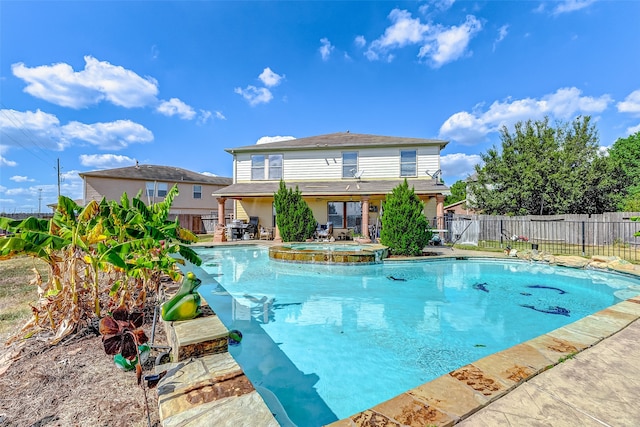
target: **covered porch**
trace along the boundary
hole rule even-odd
[[[333,229],[330,237],[334,240],[343,240],[357,237],[374,240],[379,237],[382,215],[387,195],[404,180],[359,180],[314,182],[307,181],[286,182],[286,188],[299,189],[303,198],[310,207],[318,224],[323,225],[332,222]],[[258,235],[262,231],[277,241],[281,240],[276,223],[276,215],[273,203],[274,194],[278,191],[279,183],[271,181],[258,183],[254,182],[248,183],[236,183],[213,193],[218,203],[218,209],[222,214],[226,200],[234,200],[234,219],[248,223],[251,217],[258,217]],[[407,180],[409,185],[425,204],[424,214],[428,219],[443,218],[445,193],[448,189],[445,185],[436,183],[433,179]],[[215,241],[226,241],[226,234],[216,230]],[[434,228],[440,229],[444,226],[435,222]],[[225,227],[224,223],[219,225]]]

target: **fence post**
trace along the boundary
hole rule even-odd
[[[500,248],[503,248],[503,230],[503,219],[500,219]]]
[[[585,256],[585,221],[582,221],[581,226],[582,224],[582,256]]]

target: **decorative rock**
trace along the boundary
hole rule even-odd
[[[511,257],[516,257],[518,253],[518,250],[516,249],[511,249],[508,254]]]
[[[595,255],[591,255],[591,260],[595,262],[608,263],[613,261],[620,260],[620,258],[616,256],[611,256]]]
[[[586,259],[578,256],[556,256],[555,259],[555,264],[557,265],[574,268],[583,268],[590,262]]]

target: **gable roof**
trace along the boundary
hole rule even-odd
[[[233,178],[205,175],[184,169],[171,166],[147,165],[138,165],[127,167],[79,173],[82,178],[87,177],[96,177],[122,179],[148,181],[162,181],[174,183],[183,182],[187,182],[199,184],[229,185],[233,182]]]
[[[256,144],[226,149],[224,150],[232,154],[239,152],[258,152],[278,150],[287,151],[335,148],[351,148],[405,146],[438,145],[442,150],[448,143],[448,141],[432,139],[397,137],[362,134],[356,134],[347,132],[329,134],[261,144]]]

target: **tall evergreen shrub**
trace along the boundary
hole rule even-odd
[[[284,242],[300,242],[312,237],[316,229],[316,222],[312,210],[304,200],[297,186],[295,190],[286,188],[285,182],[281,180],[278,192],[274,193],[274,203],[276,211],[276,221],[281,237]]]
[[[398,255],[416,256],[421,254],[422,250],[433,236],[427,220],[423,213],[424,204],[415,193],[413,188],[409,188],[406,178],[404,182],[393,189],[391,194],[388,194],[384,206],[384,211],[381,219],[382,227],[380,235],[381,244],[388,246],[391,254]]]

